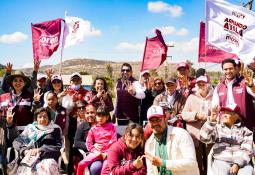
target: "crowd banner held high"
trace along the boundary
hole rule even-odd
[[[246,64],[252,63],[255,55],[255,13],[252,11],[241,6],[234,5],[227,2],[223,0],[206,0],[206,41],[211,44],[226,52],[235,54]]]
[[[65,25],[64,30],[63,43],[62,45],[66,48],[70,46],[75,45],[84,41],[86,34],[90,33],[91,28],[90,26],[90,22],[77,17],[66,16],[68,15],[65,12]]]
[[[161,33],[158,29],[155,30],[156,36],[152,38],[146,38],[146,41],[145,46],[143,59],[141,67],[141,72],[152,69],[156,69],[157,68],[166,60],[167,52],[167,46],[165,43]]]
[[[48,21],[40,23],[35,24],[31,24],[32,30],[32,38],[33,52],[33,56],[35,61],[38,61],[42,59],[47,59],[58,49],[61,32],[61,23],[62,19],[60,18],[57,19]]]

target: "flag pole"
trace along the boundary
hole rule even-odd
[[[64,22],[64,28],[62,34],[63,32],[62,37],[62,46],[60,58],[59,73],[59,75],[61,75],[62,65],[62,61],[63,53],[65,42],[65,33],[66,29],[65,20],[61,20]],[[65,12],[65,16],[66,14],[68,12]]]
[[[62,53],[63,48],[62,47],[60,60],[59,71],[59,75],[61,75],[62,63],[62,59],[63,51]]]
[[[144,61],[146,50],[148,37],[146,37],[145,45],[144,50],[143,58],[141,67],[140,71],[141,73],[143,68],[144,62]]]

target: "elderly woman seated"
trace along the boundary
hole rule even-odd
[[[44,108],[40,108],[35,111],[35,121],[33,124],[29,124],[21,134],[18,138],[14,139],[13,146],[18,152],[19,156],[22,160],[21,161],[16,174],[44,174],[42,175],[50,174],[52,175],[59,174],[59,171],[57,161],[60,155],[60,150],[62,146],[62,132],[60,127],[52,122],[51,123],[50,114],[48,110]]]

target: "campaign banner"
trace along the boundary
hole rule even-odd
[[[152,69],[156,69],[157,68],[166,60],[167,52],[168,49],[166,44],[165,43],[161,33],[158,29],[155,30],[156,36],[152,38],[146,38],[146,41],[145,46],[143,59],[141,67],[141,72]]]
[[[47,59],[58,49],[61,32],[61,23],[62,19],[60,18],[57,19],[48,21],[40,23],[35,24],[31,24],[32,32],[32,38],[33,52],[33,56],[35,61],[38,61],[42,59]]]
[[[210,44],[205,41],[205,23],[201,21],[200,24],[199,44],[198,62],[206,62],[217,63],[221,63],[224,59],[228,58],[232,58],[235,59],[238,57],[234,54],[232,54],[224,51]]]
[[[206,0],[206,41],[216,47],[226,52],[235,54],[246,64],[252,63],[255,55],[255,13],[252,11],[241,6],[234,5],[223,0]]]

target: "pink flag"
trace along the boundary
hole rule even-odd
[[[144,55],[141,67],[141,72],[146,71],[144,70],[154,69],[158,68],[166,59],[167,53],[167,46],[165,43],[161,33],[157,28],[155,32],[157,36],[156,36],[152,38],[146,38],[145,48],[144,51]]]
[[[223,61],[224,59],[229,58],[236,58],[238,57],[234,54],[229,53],[222,50],[210,44],[206,43],[205,38],[205,24],[204,22],[200,22],[200,30],[199,47],[198,62],[206,62],[219,63]]]
[[[60,18],[57,19],[48,21],[42,23],[32,24],[32,36],[33,52],[34,60],[37,61],[43,59],[47,59],[58,49],[61,31],[61,23],[62,19]]]

